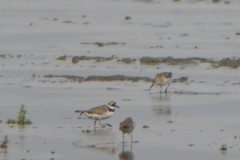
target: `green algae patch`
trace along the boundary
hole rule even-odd
[[[7,122],[5,123],[14,124],[25,125],[26,124],[30,124],[33,122],[29,119],[26,119],[27,110],[23,109],[26,107],[23,105],[21,105],[18,117],[17,119],[7,119]]]

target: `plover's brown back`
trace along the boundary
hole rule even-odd
[[[121,108],[115,104],[117,103],[115,102],[109,102],[107,105],[103,105],[95,107],[91,109],[83,111],[84,110],[77,110],[74,112],[80,113],[80,117],[83,113],[87,118],[95,120],[94,123],[94,129],[96,124],[97,119],[99,121],[99,125],[103,125],[101,124],[101,120],[103,120],[111,117],[114,113],[116,108]],[[111,125],[109,124],[105,124],[109,126]]]

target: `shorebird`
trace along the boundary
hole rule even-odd
[[[103,124],[101,124],[101,120],[103,120],[109,118],[113,115],[116,108],[121,108],[115,104],[117,103],[115,102],[110,102],[106,105],[103,105],[95,107],[91,109],[85,111],[81,110],[77,110],[74,112],[79,113],[80,111],[80,118],[83,113],[88,119],[93,119],[94,121],[94,129],[96,126],[96,121],[99,121],[99,125],[105,125]],[[113,125],[107,124],[104,124],[109,126],[111,127]]]
[[[167,88],[166,88],[164,93],[167,93],[167,89],[169,86],[171,82],[172,74],[172,72],[162,72],[164,73],[160,73],[155,76],[155,78],[152,83],[151,87],[148,89],[151,90],[151,88],[155,85],[160,85],[160,93],[162,93],[162,86],[166,85],[167,84],[168,84]]]
[[[126,133],[130,134],[131,132],[131,143],[132,141],[132,132],[134,129],[136,125],[133,121],[131,117],[126,118],[123,122],[120,123],[119,130],[121,130],[123,134],[123,143],[124,141],[124,134]]]

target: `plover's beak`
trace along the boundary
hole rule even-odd
[[[114,107],[117,108],[121,108],[119,106],[115,105]]]

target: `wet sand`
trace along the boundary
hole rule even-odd
[[[9,96],[16,97],[10,102],[5,102],[2,104],[1,119],[4,120],[10,117],[16,117],[19,108],[18,104],[24,103],[28,112],[27,117],[33,121],[33,125],[22,127],[14,125],[1,124],[1,135],[8,135],[10,142],[9,146],[5,155],[7,159],[14,159],[20,156],[27,159],[47,159],[52,158],[61,159],[82,157],[78,159],[117,159],[122,150],[122,135],[118,128],[120,122],[130,115],[137,124],[137,126],[133,133],[133,141],[139,141],[132,144],[132,153],[136,159],[142,159],[160,156],[167,159],[182,157],[189,159],[195,158],[202,159],[200,155],[204,154],[205,158],[210,159],[237,159],[239,152],[239,131],[238,127],[239,115],[239,99],[231,94],[213,95],[180,95],[172,93],[173,85],[169,88],[170,92],[166,95],[161,96],[155,92],[150,93],[141,89],[137,85],[144,87],[148,87],[148,85],[139,83],[129,87],[124,84],[114,84],[122,90],[107,90],[108,83],[98,82],[94,84],[87,84],[85,88],[67,88],[45,87],[36,88],[34,87],[26,88],[22,87],[6,88],[1,88],[4,93],[3,99],[8,99]],[[97,128],[95,132],[93,130],[93,121],[85,119],[76,119],[79,115],[73,111],[79,109],[87,109],[109,101],[114,99],[121,108],[117,110],[113,117],[102,122],[113,124],[113,128]],[[219,150],[222,144],[227,144],[228,148],[227,153],[223,156]],[[125,147],[126,151],[131,150],[130,140],[130,136],[125,136],[126,142]],[[149,129],[142,129],[143,125],[148,125]],[[81,132],[84,130],[91,130],[91,133]],[[93,85],[100,85],[94,89]],[[56,154],[50,154],[53,150]],[[189,147],[190,143],[195,146]],[[173,124],[168,122],[173,120]],[[237,138],[233,139],[236,134]]]
[[[227,58],[234,60],[239,60],[240,39],[238,35],[240,22],[238,21],[239,9],[239,1],[235,1],[212,3],[212,1],[126,1],[122,0],[116,1],[77,1],[53,1],[49,2],[41,1],[14,1],[15,5],[5,0],[0,7],[1,12],[0,41],[0,98],[1,102],[0,107],[0,142],[7,134],[9,142],[7,149],[0,149],[0,159],[6,160],[25,159],[34,159],[38,160],[51,159],[135,159],[139,160],[152,159],[179,159],[190,160],[194,159],[229,160],[235,160],[239,158],[240,150],[239,106],[240,100],[240,71],[238,65],[231,61],[230,66],[220,65],[220,61]],[[120,107],[111,118],[101,121],[105,123],[110,123],[114,127],[97,128],[93,131],[93,121],[85,118],[78,119],[79,114],[73,111],[87,109],[110,102],[115,100]],[[187,81],[171,83],[166,94],[159,95],[160,88],[156,85],[148,92],[152,80],[158,72],[173,72],[173,79],[187,77]],[[139,59],[146,56],[158,58],[167,57],[188,59],[194,57],[211,61],[207,63],[194,59],[193,63],[183,62],[175,64],[164,63],[142,64]],[[119,130],[119,123],[130,116],[137,125],[133,133],[133,143],[130,142],[130,136],[126,135],[124,146],[122,142],[122,134]],[[32,125],[21,126],[5,123],[8,118],[17,118],[20,104],[24,104],[28,113],[26,117],[32,120]],[[113,57],[107,61],[100,59],[89,59],[73,63],[71,58],[84,56],[91,57]],[[219,150],[223,144],[227,144],[227,151]],[[144,77],[149,79],[138,79],[134,81],[130,77]],[[213,65],[212,61],[216,61],[218,65]],[[123,75],[118,79],[114,75]],[[86,80],[90,75],[94,78]],[[142,128],[145,124],[150,128]],[[132,18],[126,20],[126,15]],[[45,75],[54,75],[49,77]]]

